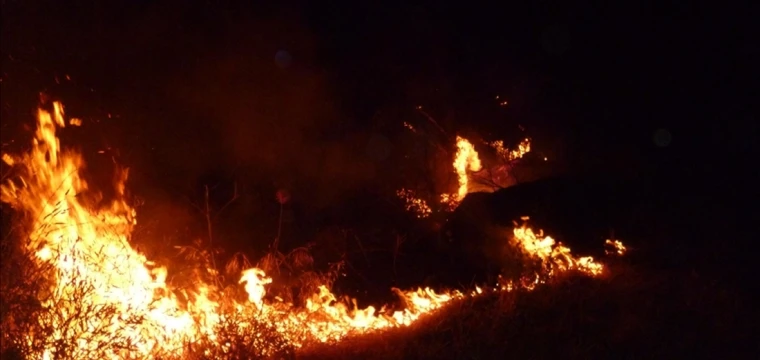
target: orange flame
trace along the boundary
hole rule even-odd
[[[152,266],[144,256],[131,248],[128,238],[135,223],[135,211],[122,200],[115,201],[107,208],[95,212],[83,206],[78,195],[87,190],[88,185],[80,176],[80,171],[84,166],[83,158],[76,152],[62,151],[55,133],[57,127],[64,127],[62,104],[55,102],[52,114],[42,109],[38,110],[38,127],[30,153],[14,158],[15,162],[26,166],[27,176],[20,179],[21,185],[11,182],[2,185],[2,200],[34,217],[27,247],[34,252],[39,260],[55,265],[54,286],[50,289],[51,295],[41,303],[42,307],[54,308],[53,317],[44,320],[55,330],[46,343],[51,344],[38,357],[45,359],[55,357],[54,342],[72,336],[80,337],[79,346],[72,355],[90,353],[94,348],[101,347],[96,334],[101,332],[115,335],[108,340],[131,344],[137,353],[146,355],[156,350],[172,355],[181,348],[184,341],[193,341],[201,334],[210,332],[215,318],[214,309],[203,305],[208,288],[204,286],[198,287],[201,294],[194,302],[183,308],[169,290],[165,282],[167,273],[165,268]],[[110,309],[114,317],[73,317],[83,307],[90,309]],[[106,358],[119,358],[125,355],[110,345],[99,354]],[[86,298],[77,298],[82,288],[90,289]],[[29,334],[29,341],[42,341],[34,338],[37,334]],[[140,318],[139,324],[130,320]]]
[[[544,236],[543,231],[541,231],[537,234],[530,228],[524,225],[520,227],[515,227],[513,241],[526,253],[542,261],[549,275],[553,275],[556,270],[562,271],[575,270],[592,275],[600,275],[603,270],[602,264],[595,262],[592,257],[585,257],[577,258],[572,256],[570,248],[558,243],[550,236]],[[528,220],[527,216],[522,219]]]
[[[460,202],[465,197],[468,192],[468,183],[467,170],[476,172],[481,170],[482,166],[477,152],[472,144],[467,139],[457,136],[457,146],[458,150],[454,162],[454,167],[458,175],[459,181],[459,188],[457,198]]]
[[[476,172],[482,170],[482,165],[477,152],[471,142],[461,136],[457,136],[457,152],[453,164],[454,169],[457,174],[459,186],[457,193],[453,194],[443,194],[441,197],[441,202],[448,205],[449,208],[453,210],[464,198],[469,193],[468,185],[469,181],[468,176],[468,172]]]
[[[604,242],[607,247],[608,248],[604,251],[608,254],[624,255],[626,253],[627,249],[620,240],[612,240],[608,239]]]

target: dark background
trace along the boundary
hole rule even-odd
[[[757,160],[752,151],[758,138],[756,115],[750,110],[750,94],[756,94],[757,41],[750,35],[751,8],[714,2],[638,1],[525,2],[521,4],[456,2],[294,2],[276,7],[229,1],[38,1],[2,1],[2,151],[19,150],[29,140],[28,126],[42,90],[64,101],[69,115],[83,118],[85,126],[65,132],[85,151],[92,176],[108,179],[113,158],[131,167],[131,189],[146,202],[139,216],[145,234],[154,243],[175,244],[203,234],[203,224],[192,204],[201,204],[204,184],[211,186],[212,206],[221,208],[238,188],[239,198],[219,216],[219,236],[227,248],[253,250],[255,259],[275,235],[279,205],[274,196],[276,189],[290,190],[288,229],[297,228],[288,246],[303,244],[328,226],[382,228],[408,220],[402,214],[369,221],[370,209],[395,206],[390,199],[401,177],[394,157],[407,151],[393,141],[405,119],[420,119],[413,107],[421,105],[450,132],[476,130],[481,136],[513,142],[523,136],[518,124],[534,139],[535,152],[549,157],[558,174],[579,174],[623,182],[646,183],[641,200],[658,220],[653,239],[678,242],[667,255],[693,252],[735,277],[751,274],[744,261],[755,237]],[[654,135],[661,128],[672,136],[667,146],[657,146]],[[367,229],[362,237],[387,236]],[[510,103],[505,107],[497,106],[496,95]]]

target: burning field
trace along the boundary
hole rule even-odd
[[[66,118],[63,105],[57,102],[39,107],[35,133],[27,153],[2,155],[2,160],[11,169],[2,183],[2,201],[13,208],[13,236],[4,239],[2,338],[2,352],[30,359],[160,359],[279,358],[291,356],[310,358],[359,357],[364,358],[447,357],[449,347],[462,347],[436,338],[431,330],[460,328],[455,340],[468,344],[467,352],[490,358],[489,349],[473,349],[463,325],[486,331],[477,335],[489,341],[493,351],[506,354],[496,333],[517,340],[528,317],[543,318],[535,307],[561,309],[567,314],[582,310],[573,307],[588,301],[594,309],[605,309],[609,297],[630,298],[642,285],[630,286],[618,271],[591,257],[576,257],[569,247],[528,226],[526,217],[500,237],[498,247],[511,250],[520,271],[465,290],[423,287],[408,290],[390,289],[397,297],[397,302],[359,307],[356,300],[331,291],[337,271],[315,275],[300,291],[302,302],[278,296],[276,278],[266,272],[277,259],[268,254],[255,266],[239,255],[223,267],[208,250],[194,257],[197,271],[176,274],[170,265],[151,259],[131,242],[139,215],[127,199],[128,169],[117,166],[109,196],[87,185],[85,158],[70,144],[61,143],[57,131],[82,124],[77,118]],[[497,184],[488,169],[499,171],[531,150],[528,138],[514,150],[507,150],[502,143],[485,143],[504,163],[493,167],[482,162],[472,142],[457,136],[453,168],[458,183],[454,191],[423,199],[407,188],[397,191],[407,209],[420,218],[454,210],[470,192],[492,191],[511,184]],[[609,239],[598,247],[605,250],[609,263],[620,267],[618,258],[628,250],[620,240]],[[617,337],[646,330],[624,315],[616,315],[616,320],[627,325],[609,330]],[[429,350],[420,349],[413,339],[438,343]],[[626,300],[628,311],[638,312],[639,306]],[[281,204],[287,201],[287,194],[278,194]],[[541,338],[539,326],[530,337]],[[556,302],[557,295],[568,300]]]
[[[350,336],[367,336],[393,328],[405,327],[447,306],[486,294],[532,289],[565,272],[576,272],[592,277],[605,275],[605,266],[590,257],[575,257],[567,247],[526,226],[517,226],[511,236],[504,237],[504,245],[519,249],[534,265],[518,279],[473,288],[466,292],[422,288],[407,290],[392,289],[401,301],[395,305],[358,308],[355,301],[332,293],[328,281],[319,285],[302,305],[265,296],[273,280],[259,267],[242,268],[234,282],[223,282],[215,265],[203,270],[211,276],[184,280],[182,287],[165,265],[150,260],[129,242],[138,216],[125,197],[128,169],[119,169],[113,177],[114,197],[107,201],[84,180],[85,164],[81,154],[58,139],[56,130],[82,124],[76,119],[66,119],[62,103],[54,102],[50,108],[42,107],[37,111],[37,127],[29,151],[23,154],[3,154],[3,161],[13,170],[2,186],[2,201],[11,205],[17,214],[14,225],[24,241],[18,246],[15,273],[21,280],[17,287],[3,289],[3,297],[9,305],[3,315],[3,350],[16,352],[30,359],[217,358],[238,358],[242,353],[266,357],[276,356],[322,343],[334,343]],[[454,165],[459,178],[459,191],[440,197],[447,207],[454,207],[468,192],[468,172],[481,170],[477,153],[467,140],[458,137],[458,150]],[[625,249],[621,242],[611,240],[607,245],[620,255]],[[507,157],[519,157],[530,148],[526,142],[517,152],[504,152]]]
[[[486,8],[462,4],[391,2],[295,3],[148,1],[40,1],[2,1],[0,60],[0,359],[607,359],[758,358],[756,255],[757,217],[757,123],[747,75],[754,43],[740,8],[672,5],[496,3]]]

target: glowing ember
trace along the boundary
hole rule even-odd
[[[7,154],[3,154],[2,157],[2,159],[7,165],[12,166],[15,164],[15,160],[9,155]]]
[[[406,189],[401,189],[396,192],[398,197],[405,201],[405,206],[407,211],[414,212],[418,218],[425,218],[429,216],[432,212],[426,201],[420,198],[416,197],[414,191]]]
[[[530,139],[526,138],[518,144],[518,148],[514,150],[510,150],[504,147],[504,143],[502,140],[494,141],[488,144],[504,159],[508,161],[516,160],[522,158],[526,154],[531,151],[531,146]]]
[[[414,126],[407,122],[403,122],[403,126],[409,130],[415,133],[417,132],[416,128]]]
[[[385,328],[409,325],[424,314],[440,308],[453,300],[482,293],[480,288],[467,295],[459,292],[437,293],[429,288],[396,292],[406,305],[405,309],[393,311],[371,307],[359,310],[352,301],[340,301],[323,285],[301,308],[279,302],[265,302],[266,286],[273,281],[262,270],[255,268],[243,270],[239,282],[244,288],[248,299],[237,299],[198,278],[190,289],[167,285],[167,269],[154,264],[130,245],[129,239],[136,222],[136,211],[123,200],[128,171],[120,170],[115,178],[116,198],[112,203],[96,210],[85,206],[82,199],[88,190],[88,185],[81,176],[85,164],[79,152],[61,149],[55,129],[65,127],[63,106],[56,102],[51,113],[40,108],[37,114],[38,125],[30,152],[19,156],[2,155],[3,162],[19,167],[19,177],[1,185],[1,199],[29,218],[26,248],[34,255],[34,261],[43,268],[50,287],[37,295],[40,307],[35,322],[43,331],[30,331],[15,345],[27,349],[32,359],[50,359],[62,357],[89,359],[158,358],[184,358],[195,343],[210,343],[227,353],[235,350],[221,331],[231,319],[238,319],[232,331],[252,340],[262,354],[270,354],[255,325],[259,322],[271,324],[290,346],[299,347],[314,341],[322,342],[339,340],[350,334],[365,333]],[[525,227],[515,228],[512,242],[532,257],[543,261],[550,275],[564,270],[577,269],[594,276],[602,272],[602,266],[589,258],[573,258],[569,249]],[[460,188],[455,200],[460,200],[467,194],[467,171],[478,171],[481,165],[473,146],[466,139],[458,138],[458,152],[454,165],[460,177]],[[533,287],[536,281],[517,285],[510,283],[500,286],[504,290]],[[412,203],[428,215],[431,210],[423,201]]]

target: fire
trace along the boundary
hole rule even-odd
[[[447,205],[449,211],[455,209],[468,193],[472,191],[469,185],[469,173],[481,171],[483,167],[478,153],[471,142],[461,136],[457,136],[457,152],[453,164],[454,169],[457,174],[458,178],[459,187],[457,192],[452,194],[442,194],[440,199],[443,204]],[[520,142],[515,150],[510,150],[504,147],[504,142],[501,140],[491,142],[486,144],[493,148],[501,158],[508,162],[516,160],[521,158],[530,151],[530,139],[527,138]]]
[[[526,138],[520,142],[516,150],[510,150],[504,147],[504,142],[501,140],[499,140],[488,143],[502,158],[508,161],[513,161],[522,158],[526,154],[531,151],[531,143],[529,138]]]
[[[468,183],[467,170],[476,172],[481,170],[482,166],[477,152],[472,144],[467,139],[457,136],[457,147],[458,149],[454,163],[454,167],[457,173],[459,180],[459,188],[457,196],[457,200],[461,201],[465,197],[468,192]]]
[[[624,255],[627,250],[627,249],[620,240],[613,240],[607,239],[605,242],[606,247],[607,245],[606,253],[609,254]]]
[[[479,181],[476,174],[475,183],[471,183],[471,174],[480,172],[484,168],[477,151],[472,143],[462,136],[456,136],[456,143],[457,150],[452,163],[453,169],[457,176],[458,186],[456,192],[440,194],[437,202],[442,206],[442,211],[454,211],[468,193],[476,191],[493,191],[497,188],[493,184],[498,184],[499,180],[493,180],[485,186],[472,186]],[[395,194],[404,201],[406,210],[415,213],[419,219],[427,217],[434,211],[428,204],[426,200],[416,195],[412,189],[400,189]],[[531,149],[531,140],[527,137],[513,150],[506,148],[502,140],[484,143],[492,148],[504,162],[509,163],[525,156]],[[510,167],[502,165],[490,167],[487,176],[494,176],[507,171]],[[404,127],[414,130],[408,123],[404,122]]]
[[[476,172],[482,170],[482,165],[477,152],[471,142],[461,136],[457,136],[457,152],[454,160],[453,165],[458,177],[459,188],[456,194],[444,194],[441,198],[441,202],[448,205],[454,209],[464,198],[468,192],[468,172]]]
[[[297,346],[311,340],[325,341],[338,339],[353,331],[365,331],[411,323],[421,314],[435,309],[456,296],[437,294],[430,289],[399,293],[410,303],[406,310],[390,313],[368,309],[348,308],[323,286],[302,310],[282,310],[282,305],[264,303],[265,286],[273,281],[261,270],[254,268],[243,271],[239,282],[245,284],[248,302],[236,303],[230,299],[220,299],[220,291],[213,285],[200,283],[194,289],[176,289],[167,284],[167,269],[154,264],[129,245],[129,237],[136,222],[136,212],[121,197],[108,206],[98,210],[89,209],[79,200],[89,186],[80,175],[85,164],[79,152],[62,150],[55,129],[65,127],[63,108],[60,103],[54,103],[53,112],[38,110],[38,127],[30,153],[15,157],[10,155],[2,157],[8,163],[23,166],[24,174],[15,182],[2,185],[2,200],[33,217],[27,248],[35,254],[37,262],[54,266],[50,273],[51,287],[40,305],[49,311],[39,321],[53,330],[48,334],[27,334],[28,345],[44,343],[34,357],[41,359],[56,358],[63,350],[56,346],[64,340],[79,339],[73,349],[65,349],[72,358],[96,358],[117,359],[128,357],[181,357],[186,345],[207,338],[213,340],[216,336],[217,326],[227,316],[271,321],[289,342]],[[127,172],[123,171],[116,178],[117,193],[123,196]],[[231,301],[234,314],[225,314],[221,309]],[[323,313],[317,320],[310,316],[315,313]]]
[[[423,315],[440,308],[457,299],[482,293],[480,287],[469,294],[454,292],[438,293],[428,288],[408,291],[395,290],[406,306],[403,310],[369,307],[360,310],[354,302],[340,300],[324,285],[300,308],[280,302],[265,302],[266,287],[273,281],[261,269],[253,268],[242,271],[239,281],[248,297],[244,300],[229,296],[214,285],[198,280],[193,288],[178,288],[167,283],[168,269],[153,263],[131,246],[129,240],[136,223],[136,211],[123,199],[128,171],[120,169],[115,178],[117,198],[107,206],[96,209],[86,206],[82,199],[89,187],[81,174],[86,165],[80,153],[61,147],[55,131],[66,126],[63,106],[57,101],[50,112],[40,108],[37,114],[38,126],[29,152],[18,156],[4,154],[2,158],[7,164],[17,166],[20,176],[1,185],[1,199],[29,218],[26,247],[34,256],[34,261],[44,269],[49,288],[37,295],[41,309],[35,322],[42,330],[24,334],[20,346],[30,349],[32,359],[51,359],[60,357],[113,359],[134,358],[183,358],[192,344],[206,341],[216,345],[224,352],[235,351],[227,340],[222,341],[221,326],[231,319],[237,319],[234,331],[262,342],[255,326],[256,321],[271,324],[290,346],[297,348],[312,342],[337,341],[350,334],[362,334],[381,329],[409,325]],[[545,263],[552,274],[562,270],[577,269],[592,275],[601,274],[602,266],[590,258],[572,258],[569,249],[525,227],[514,229],[513,243],[531,256]],[[460,137],[455,167],[460,178],[459,200],[467,194],[467,171],[477,171],[482,167],[472,144]],[[416,205],[430,213],[429,207],[422,201]],[[260,351],[268,355],[265,343]],[[513,289],[515,285],[510,284],[502,289]]]
[[[245,289],[248,294],[248,298],[250,302],[255,304],[259,308],[263,307],[263,299],[265,292],[264,285],[272,282],[272,279],[267,277],[263,270],[256,268],[252,268],[243,271],[243,273],[239,283],[246,283]]]
[[[527,254],[537,259],[541,260],[549,275],[553,275],[556,270],[562,271],[575,270],[591,275],[600,275],[603,270],[603,265],[597,262],[591,257],[583,257],[577,258],[572,255],[569,248],[557,242],[550,236],[545,236],[541,230],[537,235],[530,227],[524,225],[519,227],[514,227],[514,236],[511,240]],[[527,221],[528,217],[523,217],[523,220]]]
[[[41,320],[54,331],[45,339],[37,339],[38,334],[28,334],[28,341],[48,344],[38,356],[43,359],[54,358],[60,350],[54,346],[57,341],[72,337],[80,338],[78,348],[68,349],[75,358],[96,352],[103,358],[120,358],[126,354],[110,345],[97,352],[107,341],[133,345],[131,350],[146,355],[154,351],[171,355],[176,354],[185,341],[193,341],[201,335],[210,333],[215,318],[214,307],[206,306],[204,296],[200,296],[186,306],[182,306],[167,288],[165,268],[152,266],[143,255],[131,248],[128,239],[135,224],[135,211],[122,200],[115,201],[107,208],[96,210],[87,209],[80,201],[79,195],[87,191],[88,185],[79,175],[85,163],[79,153],[62,150],[56,135],[56,127],[65,127],[63,106],[56,102],[51,113],[41,109],[37,113],[38,126],[30,153],[14,158],[15,163],[24,165],[26,174],[17,182],[9,182],[2,185],[2,201],[32,216],[27,248],[35,253],[39,262],[52,264],[55,269],[51,273],[53,284],[41,306],[52,309],[47,318]],[[83,312],[106,314],[111,316],[75,316]],[[202,285],[198,290],[203,294],[210,290]],[[127,177],[125,172],[119,179],[123,181]]]
[[[3,154],[2,156],[2,160],[8,165],[11,166],[15,165],[15,160],[11,156],[7,154]]]

